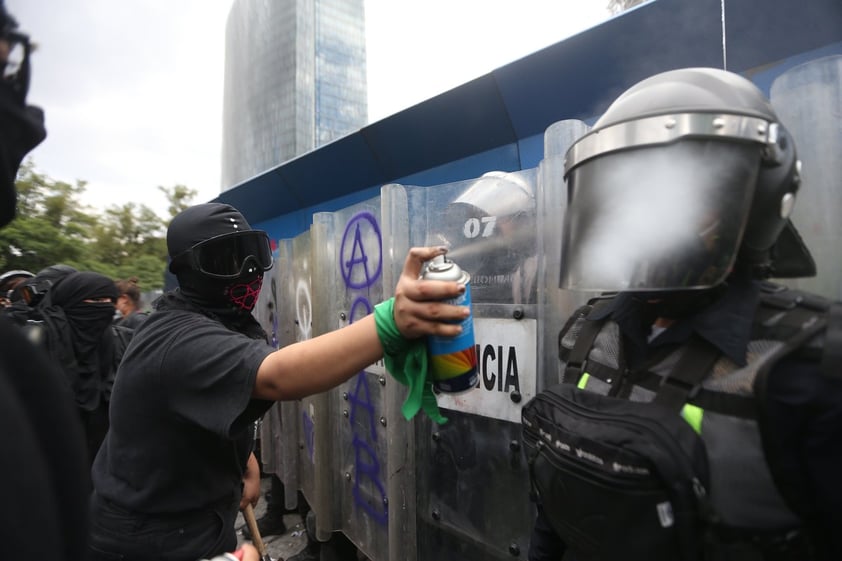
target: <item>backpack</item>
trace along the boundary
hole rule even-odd
[[[763,397],[764,377],[779,360],[795,353],[822,360],[823,372],[837,374],[842,361],[822,353],[823,334],[828,342],[842,333],[841,322],[831,320],[835,328],[826,329],[829,318],[838,317],[839,306],[817,296],[763,282],[760,301],[754,318],[751,348],[757,351],[747,366],[739,369],[702,338],[693,335],[682,347],[646,361],[646,368],[629,371],[623,363],[618,326],[606,319],[587,319],[593,309],[607,305],[616,295],[596,297],[574,313],[559,334],[559,357],[565,364],[562,382],[541,392],[522,408],[523,442],[528,461],[532,492],[554,530],[576,553],[576,561],[680,561],[750,559],[809,559],[812,550],[800,517],[789,507],[798,500],[785,494],[764,458],[764,445],[757,412]],[[733,494],[721,484],[724,478],[743,479],[746,487]],[[727,497],[742,494],[764,498],[761,506]],[[763,525],[747,527],[732,523],[741,518],[763,518]],[[700,434],[703,415],[713,434]],[[752,465],[744,466],[735,458],[752,457]],[[728,457],[733,454],[735,465],[728,466]]]

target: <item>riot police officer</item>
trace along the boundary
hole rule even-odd
[[[598,463],[608,448],[628,459],[620,440],[564,425],[568,436],[595,451],[586,468],[560,451],[558,471],[541,464],[541,451],[533,456],[539,510],[529,552],[530,561],[559,560],[566,550],[576,560],[597,559],[839,559],[842,555],[842,489],[834,479],[842,467],[842,365],[821,358],[832,303],[818,296],[792,291],[765,279],[815,275],[815,264],[789,219],[802,178],[794,142],[761,91],[743,77],[720,69],[692,68],[660,73],[633,86],[616,100],[591,130],[568,149],[565,172],[569,203],[564,224],[561,288],[611,292],[576,312],[559,337],[563,384],[549,390],[573,397],[582,390],[598,395],[587,402],[597,410],[623,399],[673,411],[690,426],[704,448],[695,514],[680,510],[674,495],[657,508],[629,511],[622,527],[611,524],[613,514],[629,504],[633,483],[618,487],[600,466],[636,471],[634,465]],[[608,487],[613,499],[587,500],[596,490]],[[661,473],[660,483],[679,485]],[[656,470],[654,460],[639,469]],[[600,474],[602,484],[588,487]]]

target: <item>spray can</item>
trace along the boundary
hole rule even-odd
[[[460,393],[474,388],[477,384],[477,362],[472,313],[461,322],[462,332],[454,337],[428,336],[427,343],[430,372],[434,387],[441,392],[452,393]],[[448,260],[442,255],[429,262],[422,275],[423,279],[455,281],[465,285],[465,291],[458,297],[445,301],[455,305],[471,307],[470,275],[453,262]]]

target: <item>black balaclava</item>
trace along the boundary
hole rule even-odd
[[[248,268],[237,279],[219,279],[210,277],[190,267],[179,260],[171,261],[170,269],[177,277],[181,293],[194,304],[223,319],[234,319],[239,316],[249,316],[257,301],[263,280],[263,270],[256,266]],[[189,207],[177,215],[170,224],[167,234],[167,242],[170,259],[175,258],[198,243],[220,235],[251,230],[252,229],[240,212],[230,205],[219,203],[207,203]]]
[[[110,326],[119,292],[111,279],[103,275],[92,272],[78,272],[69,274],[51,290],[51,305],[61,308],[72,331],[77,351],[88,352],[99,343],[105,330]],[[108,298],[109,302],[86,302],[85,300],[99,299]]]
[[[40,108],[26,105],[26,91],[0,78],[0,228],[9,223],[15,216],[17,199],[15,185],[18,169],[25,156],[45,139],[44,114]],[[6,12],[4,6],[0,2],[0,35],[17,28],[17,24]]]
[[[40,310],[47,331],[46,346],[52,360],[61,367],[74,393],[77,405],[84,410],[93,411],[107,398],[108,382],[113,370],[113,340],[109,333],[118,291],[112,280],[104,275],[92,272],[76,272],[67,275],[58,284],[51,288],[43,300]],[[85,301],[107,298],[106,302]]]

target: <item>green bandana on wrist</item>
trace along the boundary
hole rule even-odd
[[[427,351],[424,339],[406,340],[399,331],[393,318],[394,297],[376,305],[374,311],[376,330],[384,350],[384,361],[386,368],[395,380],[410,388],[408,394],[401,408],[402,414],[409,421],[422,409],[435,423],[442,424],[448,420],[440,414],[433,388],[432,381],[428,380],[428,370]]]

